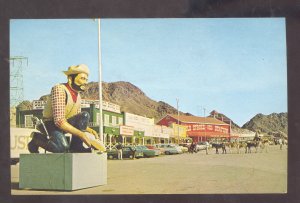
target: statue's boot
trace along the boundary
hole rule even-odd
[[[39,146],[47,151],[53,152],[54,148],[52,141],[49,140],[44,134],[37,132],[32,132],[31,136],[32,138],[32,139],[28,144],[28,149],[30,153],[39,153]]]

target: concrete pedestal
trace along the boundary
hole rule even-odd
[[[94,153],[53,153],[49,154],[20,154],[20,175],[19,188],[50,190],[74,190],[108,184],[107,183],[107,153],[100,154]]]

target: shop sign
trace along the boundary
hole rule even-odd
[[[132,136],[134,133],[134,127],[132,126],[126,126],[122,125],[124,126],[120,126],[120,133],[121,135],[125,135]]]
[[[34,100],[33,103],[33,110],[42,109],[44,109],[46,102],[47,101],[38,100]]]
[[[120,108],[120,106],[116,104],[111,103],[106,101],[102,101],[102,109],[108,111],[117,113],[121,113]],[[90,106],[90,104],[95,104],[95,107],[99,109],[99,100],[90,100],[82,99],[81,102],[81,107],[84,108],[89,108]]]
[[[126,125],[131,125],[137,127],[141,126],[145,126],[154,125],[154,119],[149,118],[133,114],[129,113],[126,112],[125,115],[125,119]]]
[[[229,129],[230,127],[226,125],[222,126],[218,125],[213,125],[197,124],[188,124],[187,127],[187,131],[190,132],[216,132],[225,133],[229,133]]]
[[[166,139],[170,137],[169,134],[161,133],[159,135],[160,138],[166,138]]]

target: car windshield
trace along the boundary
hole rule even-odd
[[[149,149],[145,146],[140,146],[142,150],[143,149],[146,150],[144,149],[148,150]]]

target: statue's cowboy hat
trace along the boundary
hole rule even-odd
[[[79,64],[81,65],[75,65],[68,67],[68,70],[67,71],[63,71],[65,75],[69,76],[70,75],[82,73],[87,73],[85,74],[89,75],[89,70],[88,66],[84,64]]]

